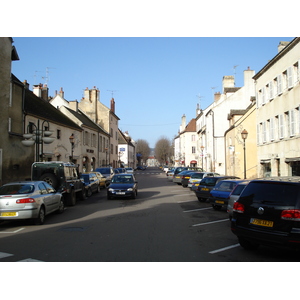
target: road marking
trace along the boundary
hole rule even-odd
[[[29,258],[27,259],[26,259],[18,261],[19,262],[42,262],[42,261]]]
[[[0,252],[0,259],[3,258],[11,256],[13,256],[13,254],[6,253],[2,252]]]
[[[16,233],[25,229],[26,228],[21,228],[19,229],[14,231],[10,231],[0,232],[0,233],[7,234],[12,233]]]
[[[208,208],[203,208],[190,210],[182,211],[186,213],[187,212],[191,212],[205,210],[212,209],[212,207],[206,207]]]
[[[192,225],[193,227],[198,226],[206,225],[211,224],[222,222],[227,221],[228,223],[229,219],[227,219],[229,218],[225,219],[209,222],[197,224]]]
[[[208,252],[211,254],[213,254],[224,251],[234,248],[240,246],[240,244],[237,244],[230,246],[215,250]]]

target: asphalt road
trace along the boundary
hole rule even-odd
[[[188,189],[168,181],[164,173],[157,169],[150,169],[136,172],[139,188],[138,198],[134,200],[119,199],[111,200],[106,200],[106,189],[84,201],[79,201],[75,207],[67,207],[63,214],[53,214],[46,217],[45,224],[40,226],[32,225],[29,221],[9,222],[0,222],[0,262],[38,261],[47,262],[290,262],[299,260],[299,252],[271,248],[261,246],[257,251],[247,251],[240,247],[236,237],[230,232],[230,223],[226,211],[214,211],[208,203],[200,203],[192,192]]]

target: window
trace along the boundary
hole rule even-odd
[[[279,115],[278,118],[278,133],[279,139],[283,139],[284,135],[284,122],[283,115]]]
[[[269,128],[270,132],[269,130],[270,137],[270,141],[274,141],[275,137],[274,136],[274,120],[272,117],[269,121]]]
[[[293,68],[291,67],[290,66],[287,70],[287,88],[290,89],[293,87]]]
[[[56,135],[57,139],[60,139],[61,137],[61,130],[57,129],[57,134]]]
[[[295,121],[294,110],[289,110],[291,111],[286,112],[288,128],[289,130],[289,136],[294,136],[295,134]]]
[[[262,130],[263,138],[263,142],[264,144],[267,140],[267,135],[266,126],[266,122],[263,122],[262,125]]]
[[[196,152],[196,147],[194,146],[192,146],[192,153],[195,154]]]
[[[191,137],[191,141],[194,142],[195,140],[195,135],[192,135]]]
[[[269,84],[269,100],[272,100],[274,97],[273,82],[272,80]]]
[[[277,93],[278,95],[282,94],[282,76],[281,74],[277,76]]]

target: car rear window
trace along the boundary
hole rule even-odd
[[[244,189],[246,185],[244,184],[239,184],[239,186],[238,184],[234,190],[233,189],[232,195],[240,195],[241,193]]]
[[[234,187],[235,187],[237,183],[228,181],[221,181],[216,185],[215,189],[219,190],[220,191],[232,191]]]
[[[214,186],[215,186],[216,182],[218,179],[219,178],[211,177],[205,177],[200,183],[201,185]]]
[[[250,182],[243,192],[240,198],[244,200],[251,201],[254,203],[271,204],[289,205],[294,206],[297,202],[299,191],[299,185],[281,182]]]
[[[10,185],[2,186],[0,189],[0,195],[9,195],[24,194],[31,193],[34,191],[34,187],[33,185],[25,184],[18,184],[14,185]]]

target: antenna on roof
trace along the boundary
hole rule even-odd
[[[39,72],[43,72],[41,71],[37,71],[37,69],[34,73],[34,84],[33,85],[37,84],[36,83],[36,77],[37,77],[36,73]]]
[[[234,71],[234,80],[235,82],[236,72],[236,68],[239,66],[237,65],[236,65],[233,67]]]
[[[201,98],[205,98],[202,96],[200,96],[200,92],[198,95],[195,96],[199,98],[199,109],[201,109],[201,103],[200,102]]]
[[[41,78],[44,79],[45,79],[45,84],[48,85],[49,77],[49,69],[56,69],[51,67],[46,67],[46,76]]]
[[[218,87],[211,87],[211,88],[213,92],[213,98],[214,100],[215,89]]]
[[[113,99],[113,97],[114,92],[118,91],[116,90],[108,90],[106,91],[110,91],[112,96]]]

